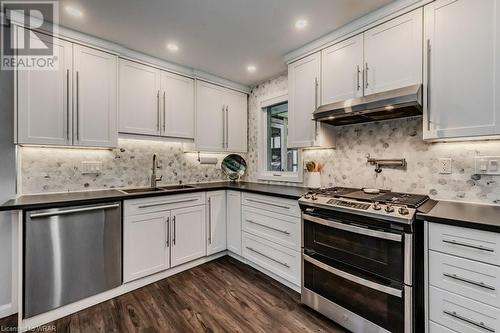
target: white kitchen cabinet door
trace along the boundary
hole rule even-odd
[[[433,139],[475,137],[500,135],[500,106],[498,100],[500,96],[500,68],[498,52],[500,44],[500,0],[438,0],[426,6],[424,10],[425,25],[424,32],[425,45],[424,96],[424,139]]]
[[[225,120],[226,127],[225,131],[226,137],[226,151],[233,152],[247,153],[247,121],[248,117],[247,96],[246,94],[231,90],[227,90],[225,95],[226,113],[226,122]]]
[[[322,51],[321,98],[321,105],[324,105],[363,96],[363,88],[364,84],[363,79],[363,34],[361,34],[334,45]]]
[[[40,35],[42,40],[47,43],[53,40],[54,51],[58,58],[58,70],[20,70],[16,72],[17,106],[17,143],[26,144],[72,145],[72,94],[72,43],[46,36]],[[18,33],[23,33],[25,29],[19,28]]]
[[[161,72],[161,104],[162,108],[161,113],[161,135],[166,137],[187,138],[194,139],[194,116],[195,112],[194,107],[194,81],[193,79],[166,72]]]
[[[117,117],[117,56],[91,48],[74,44],[73,49],[74,73],[74,96],[73,100],[74,104],[74,119],[73,123],[74,129],[74,144],[82,146],[103,147],[116,147],[118,138]]]
[[[127,60],[120,59],[119,70],[120,95],[119,98],[119,130],[123,133],[151,135],[160,135],[160,72],[158,69]]]
[[[365,80],[365,85],[364,94],[368,95],[385,91],[422,83],[422,37],[423,33],[422,20],[422,9],[420,8],[382,24],[365,32],[364,37],[365,66],[364,70]]]
[[[187,262],[197,259],[206,255],[206,234],[205,205],[191,207],[171,210],[171,213],[171,262],[171,268]]]
[[[207,255],[209,255],[220,252],[227,249],[226,222],[226,195],[225,191],[215,191],[213,192],[207,192]]]
[[[170,265],[169,241],[168,236],[168,227],[170,216],[170,211],[158,213],[139,215],[125,218],[124,227],[123,262],[124,278],[124,282],[128,282],[143,277],[168,269]]]
[[[321,52],[318,52],[289,65],[288,70],[289,100],[288,110],[289,114],[289,127],[288,148],[301,148],[314,146],[315,140],[317,133],[315,122],[312,120],[312,116],[317,107],[320,100],[320,95]]]
[[[196,81],[196,127],[195,142],[196,150],[201,151],[217,152],[225,150],[225,110],[224,97],[225,93],[224,88],[208,83],[201,81]]]
[[[227,191],[226,199],[227,239],[227,249],[232,252],[241,256],[242,254],[242,239],[241,241],[242,233],[242,221],[241,198],[241,192],[237,191]]]

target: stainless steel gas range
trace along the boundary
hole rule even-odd
[[[361,333],[380,332],[423,332],[423,303],[423,223],[415,223],[416,212],[420,210],[426,211],[433,207],[434,203],[428,196],[384,191],[366,190],[347,188],[331,188],[308,192],[299,201],[302,211],[303,224],[302,255],[302,302],[352,331]]]

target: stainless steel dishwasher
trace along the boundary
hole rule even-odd
[[[24,317],[28,318],[116,287],[122,284],[122,242],[121,203],[114,202],[103,204],[51,209],[26,212],[24,226]]]

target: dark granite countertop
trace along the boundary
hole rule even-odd
[[[126,194],[117,189],[113,190],[92,191],[49,194],[25,195],[8,201],[0,205],[0,211],[13,210],[19,210],[42,209],[44,208],[86,204],[93,204],[102,202],[159,196],[205,191],[224,190],[234,190],[274,196],[291,199],[298,199],[309,190],[305,187],[278,185],[271,185],[262,183],[240,182],[216,182],[213,183],[188,184],[195,187],[192,188],[153,192],[130,194]]]
[[[435,207],[427,213],[420,213],[417,217],[422,220],[470,228],[485,230],[489,231],[500,232],[500,206],[475,204],[467,203],[443,201],[439,201]]]

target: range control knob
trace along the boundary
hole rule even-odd
[[[385,208],[385,211],[388,213],[390,213],[394,212],[394,208],[393,206],[388,204]]]
[[[400,207],[398,210],[399,214],[404,215],[408,215],[409,213],[409,209],[406,207]]]
[[[311,198],[311,194],[310,193],[306,193],[304,196],[305,199],[310,199]]]
[[[379,202],[375,202],[372,206],[373,209],[377,211],[380,210],[381,210],[382,207],[381,206]]]
[[[316,194],[314,194],[316,193],[312,194],[311,199],[314,201],[318,199]]]

